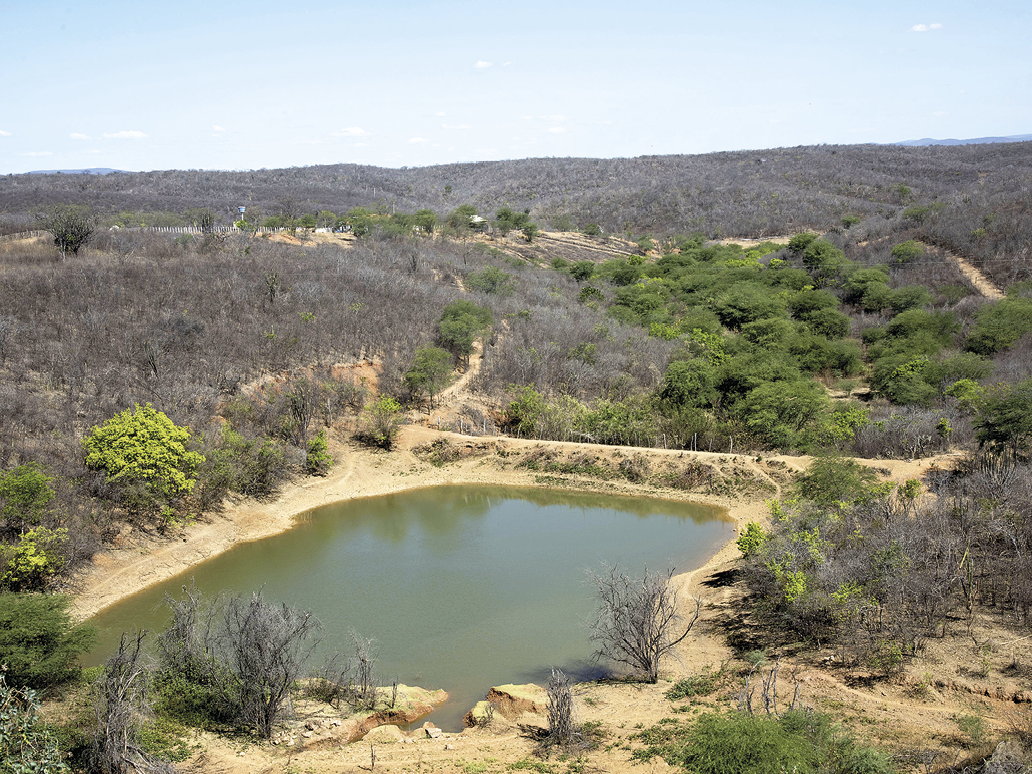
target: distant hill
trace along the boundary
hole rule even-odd
[[[896,145],[909,146],[954,145],[982,144],[1020,142],[1032,140],[1032,134],[1025,134],[1023,135],[1001,137],[986,137],[966,139],[939,139],[927,138],[891,143]]]
[[[121,170],[109,168],[90,168],[88,169],[47,170],[41,170],[31,171],[25,174],[79,174],[106,175],[112,173],[116,173],[125,172],[125,170]]]

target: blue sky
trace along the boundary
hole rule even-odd
[[[363,2],[109,2],[1,0],[0,173],[95,167],[132,170],[269,168],[345,162],[395,167],[525,157],[620,157],[836,143],[890,142],[926,137],[961,138],[1032,133],[1032,16],[1026,2],[923,2],[870,0],[866,3],[638,0],[620,5],[569,0],[499,3],[444,0]]]

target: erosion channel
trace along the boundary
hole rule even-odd
[[[222,592],[245,595],[262,588],[267,599],[314,611],[323,625],[321,651],[349,650],[351,630],[377,640],[381,680],[447,690],[451,698],[430,719],[446,730],[460,730],[462,715],[497,684],[545,681],[553,665],[582,680],[593,675],[587,620],[594,609],[593,591],[586,579],[586,570],[601,570],[601,562],[616,563],[632,573],[673,568],[679,573],[698,567],[734,534],[721,508],[699,504],[524,488],[445,486],[333,504],[306,512],[291,531],[242,545],[109,607],[92,619],[101,631],[101,641],[92,658],[96,664],[116,649],[121,632],[144,628],[157,633],[166,626],[165,592],[177,596],[192,577],[207,597]]]

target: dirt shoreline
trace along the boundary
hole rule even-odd
[[[333,451],[337,461],[327,477],[302,479],[284,486],[276,500],[262,502],[239,498],[227,503],[222,513],[189,525],[174,536],[161,537],[130,532],[121,536],[115,546],[97,555],[91,565],[75,579],[74,615],[80,619],[88,618],[107,606],[245,542],[258,540],[289,530],[304,512],[325,504],[443,485],[488,484],[575,490],[695,502],[722,507],[739,531],[748,521],[763,521],[767,514],[764,496],[729,498],[644,485],[571,476],[563,483],[542,483],[537,472],[505,465],[505,454],[540,446],[583,451],[612,457],[628,453],[628,448],[504,438],[471,438],[416,424],[403,427],[397,450],[387,453],[348,444],[338,444]],[[492,451],[436,467],[418,458],[412,450],[442,438],[459,447],[486,446]],[[635,448],[634,452],[659,461],[674,457],[747,466],[752,459],[742,455]],[[733,538],[700,567],[679,577],[680,584],[691,586],[696,578],[734,559],[739,553]],[[922,462],[882,461],[878,462],[897,482],[917,476],[932,460]],[[808,462],[808,457],[774,457],[790,470],[802,470]],[[774,496],[780,496],[780,486],[774,481]]]
[[[610,454],[618,448],[510,439],[475,439],[412,424],[403,428],[398,450],[387,453],[344,444],[334,450],[337,461],[327,477],[303,479],[284,486],[276,500],[264,502],[238,498],[228,503],[222,513],[189,525],[173,536],[160,537],[133,532],[124,533],[113,547],[97,555],[91,565],[77,577],[73,612],[81,620],[155,583],[161,582],[238,544],[258,540],[289,530],[306,511],[331,503],[443,485],[488,484],[574,490],[698,502],[721,507],[738,526],[764,517],[764,501],[732,500],[725,497],[704,496],[622,482],[616,483],[577,478],[570,487],[541,483],[534,471],[501,466],[503,458],[496,453],[476,456],[440,467],[419,460],[411,449],[442,438],[459,445],[487,443],[507,451],[536,446],[576,447]],[[705,566],[726,562],[738,552],[733,540],[714,555]],[[668,457],[681,452],[658,450],[635,450],[650,457]],[[701,452],[692,457],[735,457]]]

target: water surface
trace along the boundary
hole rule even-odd
[[[449,486],[339,503],[308,511],[290,531],[259,541],[243,544],[102,611],[92,621],[101,628],[101,642],[93,658],[99,661],[115,649],[121,632],[143,628],[161,632],[169,618],[162,602],[165,592],[178,596],[192,577],[204,594],[248,594],[261,587],[266,599],[312,610],[322,623],[323,651],[348,648],[350,630],[378,640],[378,672],[406,684],[447,690],[452,698],[431,717],[442,729],[459,730],[462,715],[495,684],[545,681],[552,665],[583,679],[592,675],[590,634],[585,624],[594,609],[593,592],[585,571],[602,569],[601,562],[618,563],[629,572],[674,569],[680,573],[701,565],[734,533],[721,508],[697,504],[522,488]]]

